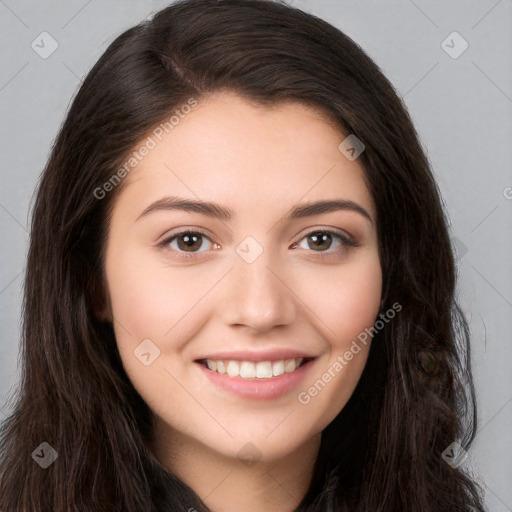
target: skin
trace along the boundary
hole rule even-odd
[[[374,324],[380,308],[382,275],[378,252],[374,204],[363,178],[363,170],[357,159],[351,162],[337,148],[346,135],[311,108],[294,102],[272,107],[257,106],[229,91],[202,97],[197,106],[171,130],[128,176],[111,215],[105,260],[106,316],[113,321],[120,354],[130,380],[154,413],[156,422],[153,449],[158,460],[193,489],[214,512],[292,512],[307,492],[323,429],[337,416],[349,399],[364,369],[370,344],[366,345],[307,405],[298,402],[298,393],[308,389],[349,347],[358,334]],[[298,348],[318,357],[306,376],[294,390],[275,399],[260,401],[240,398],[211,384],[194,360],[220,350],[262,350],[276,347]],[[170,195],[215,202],[234,210],[235,218],[227,222],[198,213],[173,210],[155,210],[139,217],[151,203]],[[373,223],[355,211],[341,210],[283,222],[284,215],[298,203],[339,198],[355,201],[371,215]],[[157,244],[185,228],[206,232],[185,261],[178,256],[188,251],[181,237],[162,247]],[[322,228],[342,232],[358,242],[358,247],[345,246],[336,236],[319,246],[308,235]],[[250,264],[236,253],[236,248],[247,236],[252,236],[264,251]],[[144,338],[156,344],[161,354],[147,367],[133,354]],[[252,463],[240,459],[238,454],[248,442],[258,450]]]

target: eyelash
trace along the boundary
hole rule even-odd
[[[337,231],[325,229],[318,229],[309,232],[297,242],[293,244],[294,247],[300,244],[305,239],[315,234],[328,234],[340,240],[341,244],[341,248],[332,252],[326,251],[315,251],[310,248],[309,252],[315,252],[320,258],[333,259],[340,258],[347,248],[348,247],[358,247],[359,245],[352,239],[346,235]],[[194,230],[183,230],[185,231],[178,232],[158,243],[158,247],[165,249],[169,249],[169,248],[169,244],[175,239],[183,235],[188,234],[198,235],[202,237],[206,238],[212,242],[207,234],[203,232]],[[173,249],[170,249],[174,252],[178,253],[180,258],[186,259],[195,258],[197,254],[206,251],[197,251],[189,253]]]

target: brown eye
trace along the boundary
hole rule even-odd
[[[332,244],[332,236],[327,232],[319,232],[317,233],[311,234],[306,238],[313,243],[308,242],[308,246],[312,249],[316,251],[317,250],[329,249]]]
[[[189,250],[193,252],[200,248],[202,244],[202,235],[195,233],[185,233],[177,236],[176,238],[178,245],[178,249],[185,251],[190,251]]]
[[[180,256],[192,256],[196,253],[205,252],[209,247],[204,250],[199,250],[203,245],[204,239],[208,240],[211,245],[211,241],[204,233],[196,231],[182,231],[171,236],[159,244],[161,247],[168,248],[175,252]]]
[[[319,253],[327,253],[330,255],[337,252],[342,252],[348,246],[355,247],[358,245],[347,236],[341,233],[328,230],[319,230],[308,233],[299,243],[299,247]],[[334,247],[330,252],[329,250],[334,246]],[[304,244],[305,241],[306,247]]]

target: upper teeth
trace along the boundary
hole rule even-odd
[[[267,361],[254,362],[250,361],[222,360],[215,360],[207,359],[206,363],[209,369],[221,374],[227,374],[232,377],[239,376],[246,379],[257,378],[269,378],[291,372],[295,371],[303,362],[303,358],[279,360],[273,362]]]

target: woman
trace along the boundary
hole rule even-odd
[[[173,5],[117,37],[92,69],[73,102],[42,177],[34,209],[25,287],[23,352],[24,372],[16,407],[3,426],[1,442],[0,507],[2,511],[331,511],[483,511],[478,487],[447,454],[456,459],[472,442],[476,417],[471,376],[467,324],[454,299],[455,275],[454,260],[440,195],[408,113],[379,68],[352,40],[322,20],[277,2],[257,0],[188,0]]]

